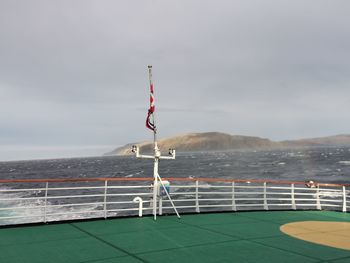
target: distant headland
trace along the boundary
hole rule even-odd
[[[189,133],[159,140],[158,143],[160,149],[166,150],[170,148],[174,148],[179,152],[213,151],[245,150],[265,150],[307,147],[350,146],[350,134],[337,135],[326,137],[302,139],[296,140],[274,141],[266,138],[238,135],[233,135],[217,132],[208,132],[204,133]],[[131,147],[134,144],[140,145],[140,152],[152,152],[153,148],[153,142],[149,141],[137,143],[130,143],[125,145],[105,154],[106,155],[128,155],[132,154]]]

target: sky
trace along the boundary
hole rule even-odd
[[[278,140],[306,138],[350,133],[350,2],[346,0],[235,0],[173,0],[130,0],[126,1],[84,0],[36,1],[0,0],[0,161],[10,160],[100,155],[124,144],[152,139],[152,133],[144,127],[149,100],[147,65],[153,65],[158,133],[161,138],[189,132],[217,131],[233,134],[256,136]]]

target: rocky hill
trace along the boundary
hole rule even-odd
[[[239,150],[271,149],[296,148],[302,147],[329,146],[350,146],[350,135],[339,135],[327,137],[306,139],[282,141],[278,142],[269,140],[269,139],[257,137],[234,135],[216,132],[209,132],[205,133],[191,133],[159,140],[158,144],[160,149],[165,150],[172,148],[176,149],[178,152],[201,151],[216,151]],[[131,147],[133,143],[131,143],[115,149],[105,155],[127,155],[131,154]],[[142,142],[133,144],[139,145],[141,153],[151,153],[153,150],[153,142]]]
[[[300,147],[321,146],[350,146],[350,135],[346,135],[344,134],[342,135],[338,135],[326,137],[314,138],[295,140],[283,141],[279,144],[283,147]]]
[[[164,149],[175,148],[178,152],[199,151],[233,150],[238,149],[264,149],[277,147],[278,143],[263,138],[237,135],[232,135],[216,132],[209,132],[207,133],[192,133],[173,137],[159,140],[158,144],[160,149]],[[126,155],[131,154],[131,143],[124,146],[119,148],[118,148],[107,154],[110,155]],[[136,144],[140,146],[140,152],[152,152],[153,146],[153,142],[143,142]]]

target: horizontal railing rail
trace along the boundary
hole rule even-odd
[[[169,199],[165,196],[158,195],[157,200],[152,199],[153,186],[152,184],[153,178],[78,178],[76,179],[38,179],[16,180],[0,180],[0,225],[55,221],[94,218],[106,218],[110,217],[143,215],[152,213],[153,202],[157,202],[157,213],[174,213]],[[170,182],[170,195],[178,210],[183,213],[218,211],[263,210],[279,210],[322,209],[337,210],[345,212],[350,211],[350,184],[315,183],[311,186],[299,181],[245,180],[214,178],[163,178]]]
[[[91,182],[120,181],[124,182],[129,181],[153,181],[153,178],[148,177],[132,178],[113,178],[107,177],[105,178],[76,178],[54,179],[0,179],[0,184],[7,183],[30,183],[63,182]],[[305,185],[305,182],[299,181],[287,181],[254,179],[250,180],[246,179],[235,179],[213,178],[187,178],[170,177],[166,178],[163,178],[163,180],[174,181],[188,181],[197,182],[195,181],[204,182],[226,182],[249,183],[262,183],[277,184],[281,185],[284,184]],[[327,183],[317,182],[316,185],[323,186],[327,186],[332,187],[330,186],[338,187],[342,186],[349,187],[350,184],[341,184]]]

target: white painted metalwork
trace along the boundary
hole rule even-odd
[[[232,182],[232,209],[233,211],[237,211],[235,197],[235,182]]]
[[[104,217],[106,220],[107,216],[107,194],[108,186],[108,182],[109,181],[105,180],[104,193],[104,199],[103,203],[104,209],[103,208],[104,212]]]
[[[347,205],[346,196],[346,190],[345,186],[342,187],[343,193],[343,205],[342,210],[343,212],[347,212],[347,207],[346,203]]]
[[[317,185],[316,192],[316,205],[318,210],[319,210],[323,209],[321,208],[320,195],[319,188]]]
[[[46,221],[47,209],[47,203],[48,187],[48,182],[46,182],[45,187],[45,193],[44,208],[44,223],[46,223],[47,219]]]
[[[267,193],[266,182],[263,183],[264,189],[263,187],[264,191],[263,193],[264,199],[263,199],[264,201],[264,210],[268,210],[267,197]]]
[[[143,201],[141,197],[135,197],[133,200],[134,203],[138,203],[139,205],[139,217],[142,217],[143,213]]]
[[[195,200],[196,212],[199,213],[200,213],[199,202],[199,195],[198,191],[199,183],[200,182],[196,181],[195,192]]]
[[[76,184],[66,180],[41,180],[34,183],[30,180],[13,181],[9,180],[0,180],[0,225],[12,224],[93,218],[104,218],[120,216],[147,215],[153,214],[154,207],[160,208],[159,213],[164,214],[174,213],[171,203],[175,204],[177,209],[183,213],[196,213],[214,211],[271,210],[292,210],[315,209],[336,210],[346,212],[350,210],[350,192],[345,185],[325,184],[320,184],[315,188],[308,188],[302,182],[250,181],[250,183],[241,180],[207,179],[165,178],[171,185],[171,190],[167,195],[153,200],[154,186],[151,178],[104,178],[102,179],[87,179]],[[138,207],[135,207],[135,201],[138,201]]]
[[[154,137],[154,142],[153,140],[154,148],[154,155],[141,155],[139,148],[136,144],[132,146],[132,152],[134,152],[137,158],[154,159],[153,180],[153,212],[154,220],[156,220],[157,214],[157,204],[159,199],[159,204],[160,214],[162,214],[162,198],[159,198],[158,189],[158,184],[161,185],[175,212],[178,218],[181,218],[166,188],[163,183],[158,171],[159,169],[159,159],[166,159],[171,160],[175,159],[176,153],[175,149],[169,149],[169,156],[161,156],[160,150],[158,146],[157,137],[157,131],[155,118],[154,105],[154,93],[152,75],[152,67],[150,64],[148,67],[149,77],[149,81],[151,93],[151,103],[148,117],[146,122],[148,123],[148,118],[151,116],[152,118],[152,123],[150,127],[149,124],[145,125],[152,130]]]
[[[291,194],[292,208],[294,210],[296,210],[295,194],[294,189],[294,184],[291,184]]]

